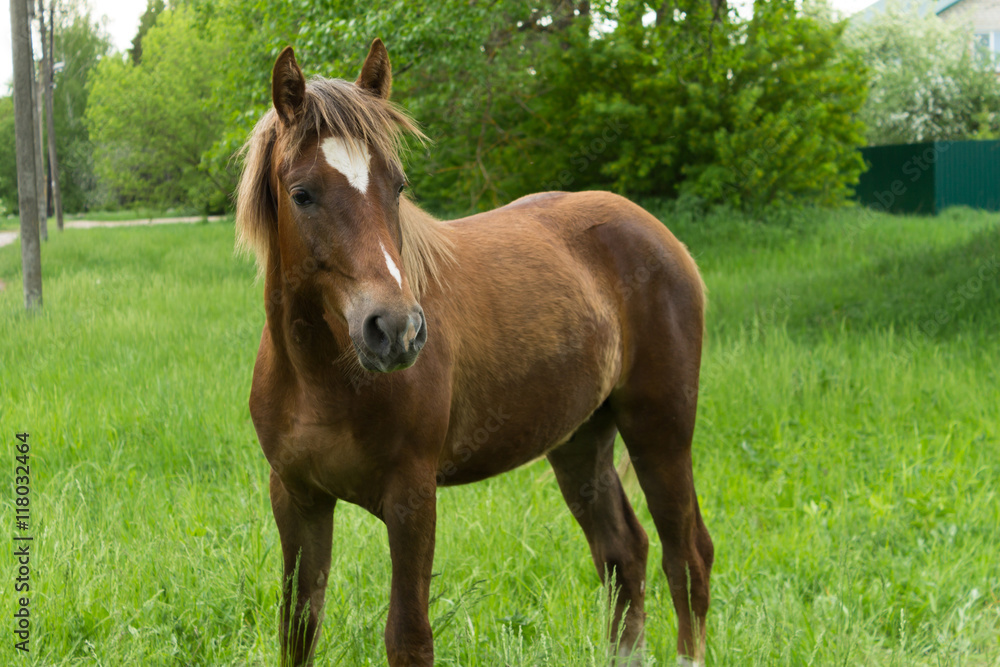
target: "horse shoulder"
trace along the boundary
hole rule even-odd
[[[282,377],[281,366],[276,354],[269,327],[264,326],[254,368],[249,401],[249,411],[261,445],[265,455],[276,445],[279,435],[279,429],[286,407],[286,392],[281,390]]]

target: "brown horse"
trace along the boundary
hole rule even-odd
[[[393,565],[385,640],[389,665],[433,665],[432,633],[428,618],[438,487],[475,482],[547,455],[566,501],[586,535],[598,573],[617,588],[612,642],[619,635],[617,664],[639,664],[643,636],[647,539],[613,470],[615,432],[621,432],[663,545],[663,565],[679,620],[678,659],[683,665],[703,662],[713,545],[701,517],[693,482],[691,453],[703,332],[704,288],[695,264],[683,245],[652,215],[619,196],[601,192],[536,194],[489,212],[450,222],[436,220],[406,199],[399,151],[406,134],[422,136],[408,116],[389,101],[392,74],[385,46],[375,39],[357,81],[315,79],[307,83],[289,47],[279,55],[272,73],[272,105],[247,141],[245,167],[238,189],[238,242],[255,251],[265,282],[266,316],[250,394],[250,410],[261,446],[271,466],[269,494],[283,549],[282,663],[309,663],[318,639],[331,556],[334,506],[339,499],[357,504],[384,521]]]

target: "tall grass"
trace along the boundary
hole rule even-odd
[[[763,224],[720,217],[703,221],[666,213],[662,216],[696,254],[711,293],[695,460],[699,497],[717,548],[707,661],[713,665],[1000,665],[1000,374],[996,368],[1000,318],[1000,271],[982,272],[1000,252],[1000,224],[992,217],[961,210],[933,220],[825,213]],[[18,246],[0,249],[0,434],[7,441],[13,482],[13,433],[27,429],[32,441],[32,653],[18,657],[8,642],[1,659],[39,665],[96,664],[264,665],[276,662],[280,550],[267,499],[267,466],[255,440],[246,401],[264,311],[251,264],[232,255],[232,226],[222,223],[63,232],[44,245],[45,309],[38,317],[22,313]],[[441,491],[431,612],[438,663],[464,666],[605,665],[605,600],[585,544],[544,462],[479,484]],[[363,511],[344,503],[338,506],[325,627],[317,664],[384,665],[383,639],[390,571],[384,527]],[[649,664],[673,664],[675,620],[651,522],[639,492],[631,496],[652,540],[647,595]],[[13,618],[12,573],[0,614]],[[13,524],[12,492],[7,490],[5,520]],[[6,541],[3,562],[12,563],[12,542]]]

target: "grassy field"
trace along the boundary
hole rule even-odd
[[[711,294],[694,470],[705,518],[716,544],[708,665],[1000,665],[1000,224],[995,216],[955,210],[935,219],[877,216],[854,212],[794,216],[765,225],[718,216],[702,221],[677,216],[666,220],[698,258]],[[221,223],[64,232],[44,245],[45,309],[35,318],[23,314],[17,244],[0,251],[0,431],[8,458],[4,520],[13,535],[14,432],[31,432],[31,655],[16,657],[7,633],[0,663],[130,665],[274,665],[281,554],[266,495],[267,468],[250,424],[246,398],[264,313],[251,264],[232,255],[232,226]],[[480,667],[605,665],[603,596],[585,544],[544,461],[499,478],[439,493],[439,532],[431,612],[438,664]],[[338,506],[326,623],[317,665],[384,665],[383,636],[390,570],[383,525],[354,506]],[[675,621],[649,515],[634,489],[631,495],[652,542],[647,593],[649,664],[672,665]],[[13,627],[13,541],[3,545],[6,576],[1,613]]]

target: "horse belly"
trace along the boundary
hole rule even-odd
[[[594,332],[589,339],[591,344],[551,357],[537,359],[528,372],[513,381],[505,380],[494,384],[478,382],[473,397],[456,394],[448,440],[439,464],[438,484],[451,485],[473,482],[513,469],[533,460],[568,440],[575,432],[608,397],[621,371],[620,336],[616,327],[609,327],[600,333]]]
[[[621,376],[623,351],[621,314],[611,278],[591,257],[588,239],[575,234],[569,239],[538,222],[528,218],[512,221],[500,237],[472,227],[462,230],[469,254],[459,258],[462,274],[449,294],[452,304],[463,304],[460,310],[448,311],[453,333],[457,337],[448,438],[439,461],[439,484],[457,484],[479,480],[514,468],[536,458],[568,439],[608,397]]]

